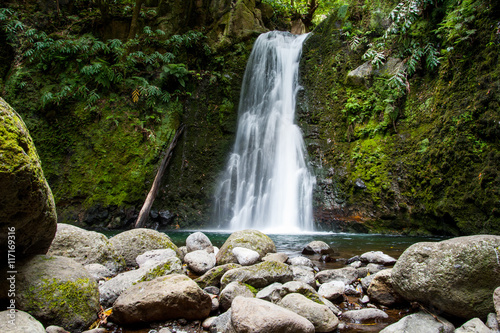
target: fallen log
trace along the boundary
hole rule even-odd
[[[178,140],[184,129],[184,125],[181,125],[177,130],[173,139],[169,146],[168,150],[162,160],[159,168],[157,172],[153,183],[151,188],[141,209],[135,224],[135,228],[139,228],[144,227],[148,218],[152,205],[155,199],[165,170],[170,160]]]

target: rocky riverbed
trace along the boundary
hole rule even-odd
[[[378,251],[371,251],[345,260],[340,268],[319,270],[318,263],[335,259],[336,255],[329,244],[319,240],[304,245],[301,256],[290,257],[284,253],[277,253],[275,244],[267,235],[255,230],[233,232],[219,250],[202,232],[194,232],[186,238],[185,246],[177,247],[166,234],[149,229],[134,229],[120,233],[108,239],[105,235],[66,224],[58,224],[56,235],[46,255],[38,255],[19,265],[16,281],[15,310],[5,310],[0,318],[0,332],[134,332],[138,333],[207,332],[414,332],[417,326],[423,332],[499,332],[498,322],[500,313],[500,237],[488,235],[460,237],[438,242],[423,242],[412,245],[397,259]],[[9,315],[15,319],[16,325],[12,326]]]

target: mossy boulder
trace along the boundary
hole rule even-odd
[[[7,258],[7,251],[10,239],[15,245],[15,252],[16,258],[26,258],[33,255],[46,253],[55,235],[57,219],[54,201],[51,190],[44,176],[39,157],[32,139],[22,118],[0,97],[0,249],[0,253],[3,258]],[[1,265],[8,264],[5,259]],[[7,237],[10,231],[11,238]]]
[[[37,255],[22,265],[19,269],[16,278],[16,306],[20,309],[29,313],[39,320],[46,326],[51,324],[60,326],[73,332],[80,332],[85,330],[97,319],[97,315],[100,308],[99,301],[99,292],[96,282],[81,264],[70,258],[55,256]]]
[[[220,286],[220,281],[223,275],[229,270],[242,267],[241,265],[234,263],[228,264],[214,267],[198,278],[194,281],[202,288],[209,286]]]
[[[498,262],[500,251],[500,236],[486,235],[460,237],[438,242],[423,242],[412,245],[401,255],[391,273],[393,287],[401,296],[410,301],[416,301],[433,307],[454,316],[469,319],[476,317],[485,318],[489,313],[494,312],[493,295],[494,290],[500,285],[500,266]]]
[[[101,264],[115,273],[125,268],[125,261],[122,256],[118,254],[106,236],[100,233],[92,231],[88,231],[73,225],[58,223],[56,235],[47,254],[67,257],[72,258],[83,265],[94,264]]]
[[[151,229],[139,228],[130,230],[120,233],[109,239],[110,242],[119,255],[123,256],[127,266],[132,267],[137,267],[136,257],[148,251],[158,249],[166,249],[168,248],[174,250],[180,258],[182,255],[178,248],[166,234]]]
[[[223,289],[230,283],[234,281],[242,282],[250,285],[256,288],[263,288],[275,282],[285,283],[293,280],[293,272],[287,264],[271,261],[269,262],[263,262],[252,266],[248,266],[230,270],[223,275],[221,279],[221,289]]]
[[[236,263],[238,262],[236,257],[232,251],[234,247],[243,247],[258,252],[261,260],[267,253],[276,253],[276,247],[271,238],[259,231],[248,229],[232,233],[220,249],[216,256],[218,265],[221,265],[229,263]]]

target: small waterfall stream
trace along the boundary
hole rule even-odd
[[[312,203],[312,192],[316,181],[306,163],[307,157],[301,131],[294,122],[297,91],[301,88],[298,83],[298,69],[303,43],[308,35],[293,35],[289,33],[273,31],[260,35],[256,41],[248,61],[243,81],[239,107],[239,120],[235,144],[225,171],[219,183],[215,199],[215,221],[222,227],[232,230],[238,230],[250,228],[269,233],[295,233],[313,230]]]

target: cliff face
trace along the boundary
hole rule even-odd
[[[316,218],[323,229],[405,233],[432,233],[443,234],[500,233],[500,149],[500,69],[498,59],[500,43],[499,20],[499,6],[496,2],[482,1],[454,4],[450,1],[426,9],[410,31],[410,37],[404,37],[384,51],[385,61],[378,69],[366,57],[366,50],[390,27],[380,14],[389,10],[364,1],[365,6],[350,6],[339,8],[313,32],[305,44],[301,66],[301,74],[304,90],[301,95],[299,120],[304,130],[312,163],[317,173]],[[415,40],[424,46],[426,36],[433,36],[439,33],[433,42],[440,50],[439,65],[431,69],[421,61],[402,89],[388,83],[400,67],[409,71],[414,53],[406,52],[411,46],[401,44],[406,40]],[[353,30],[361,38],[360,48],[354,45]],[[465,26],[444,29],[452,21]]]

